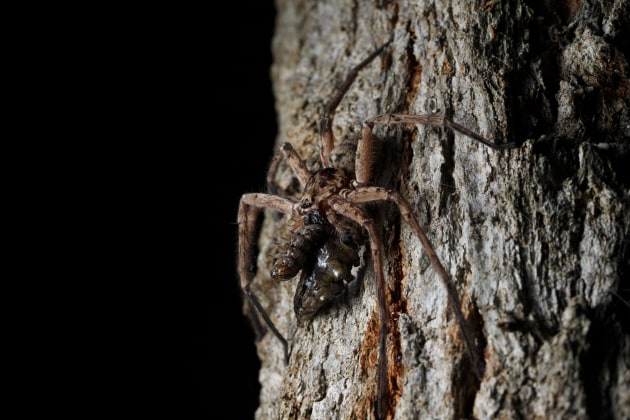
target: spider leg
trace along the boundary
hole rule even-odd
[[[385,291],[385,281],[383,263],[383,246],[376,225],[372,219],[366,215],[362,209],[338,196],[330,199],[329,203],[335,212],[350,219],[364,227],[368,233],[376,281],[377,299],[379,322],[378,348],[377,389],[377,418],[385,418],[385,403],[389,393],[387,377],[387,359],[386,340],[389,331],[387,311],[387,303]]]
[[[451,277],[441,264],[440,260],[431,243],[412,212],[411,207],[406,199],[399,192],[379,187],[360,187],[355,190],[348,192],[344,197],[350,202],[354,204],[370,203],[376,201],[386,201],[393,202],[398,208],[401,215],[410,226],[415,235],[419,238],[424,250],[443,283],[446,288],[450,306],[454,313],[458,322],[460,331],[463,338],[476,375],[480,381],[482,377],[482,365],[473,349],[472,341],[467,331],[464,317],[459,307],[460,301]]]
[[[390,125],[395,124],[420,124],[436,126],[448,127],[484,144],[489,147],[499,150],[508,149],[516,147],[516,143],[514,142],[499,144],[493,142],[474,132],[444,116],[436,115],[420,115],[398,114],[385,114],[366,119],[366,125],[372,128],[374,123],[378,123]]]
[[[357,148],[355,160],[355,186],[366,186],[370,178],[371,168],[372,144],[372,133],[373,123],[365,123],[362,130],[362,136],[357,145]]]
[[[414,216],[406,199],[398,192],[378,187],[367,187],[371,173],[372,129],[376,123],[389,125],[396,124],[422,124],[447,127],[461,133],[494,149],[501,150],[517,147],[515,142],[500,144],[495,143],[489,140],[444,116],[434,115],[385,114],[367,119],[362,130],[362,136],[357,147],[355,167],[355,180],[353,185],[356,189],[348,192],[343,196],[349,201],[356,204],[378,201],[389,201],[396,204],[402,216],[411,227],[413,232],[420,240],[434,268],[447,289],[449,301],[457,320],[477,377],[481,379],[482,366],[473,350],[472,341],[465,327],[464,318],[459,307],[459,299],[450,276],[443,267],[431,243]]]
[[[311,175],[304,161],[295,150],[290,143],[284,141],[280,146],[273,158],[267,173],[267,186],[270,193],[278,195],[278,189],[275,178],[280,163],[283,157],[287,159],[289,165],[303,188]]]
[[[351,70],[333,98],[325,105],[323,115],[320,121],[320,156],[323,167],[326,168],[331,167],[329,158],[334,146],[335,141],[333,133],[332,126],[335,110],[350,87],[356,78],[360,70],[366,66],[375,58],[380,55],[385,48],[390,44],[394,37],[392,37]]]
[[[252,253],[255,231],[256,221],[261,209],[266,208],[272,209],[283,213],[292,214],[294,207],[293,201],[285,198],[269,194],[255,193],[245,194],[240,198],[238,213],[238,233],[239,237],[238,252],[238,269],[240,280],[240,286],[249,303],[262,318],[268,327],[280,341],[284,347],[285,361],[288,361],[288,345],[287,341],[277,329],[262,306],[260,302],[250,288],[250,283],[253,276],[253,271],[251,267],[252,261]],[[261,335],[259,331],[256,331],[257,335]]]

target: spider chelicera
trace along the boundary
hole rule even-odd
[[[450,306],[455,315],[476,375],[480,377],[481,368],[466,329],[457,294],[450,276],[441,263],[432,245],[417,220],[408,201],[398,191],[370,185],[372,150],[372,130],[375,124],[423,124],[448,127],[495,149],[514,148],[514,143],[495,144],[447,118],[435,115],[418,115],[388,114],[369,118],[365,121],[356,150],[354,173],[339,165],[333,155],[335,144],[332,127],[334,112],[360,71],[379,55],[390,44],[390,40],[377,49],[351,70],[335,96],[326,104],[320,124],[320,157],[322,169],[313,172],[288,142],[283,143],[272,160],[267,178],[270,193],[248,193],[241,196],[238,213],[239,240],[238,251],[238,268],[241,287],[249,302],[268,327],[283,344],[286,360],[289,354],[287,341],[276,328],[250,287],[253,272],[251,268],[253,243],[255,239],[257,219],[261,209],[268,208],[290,216],[289,236],[279,243],[279,255],[274,264],[271,274],[274,279],[287,280],[302,272],[294,300],[294,308],[298,322],[305,322],[344,292],[352,277],[351,269],[358,264],[359,248],[364,244],[369,246],[376,282],[379,325],[377,383],[377,418],[384,418],[384,403],[388,395],[386,339],[389,330],[383,259],[383,244],[378,231],[378,223],[370,217],[363,207],[366,203],[392,202],[420,241],[433,267],[447,289]],[[281,159],[285,159],[303,188],[303,194],[299,200],[279,195],[274,180]]]

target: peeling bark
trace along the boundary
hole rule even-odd
[[[519,148],[498,152],[444,128],[420,127],[375,128],[381,149],[374,161],[378,184],[397,189],[408,199],[460,293],[462,308],[486,369],[480,382],[474,376],[444,289],[421,247],[392,205],[379,206],[384,243],[392,332],[388,338],[390,395],[388,418],[630,418],[630,180],[628,176],[630,128],[628,49],[630,20],[627,1],[485,3],[389,1],[376,2],[279,0],[272,72],[279,120],[278,142],[287,141],[313,166],[318,158],[318,125],[323,107],[350,69],[393,34],[395,39],[384,55],[362,71],[337,110],[334,127],[337,138],[359,134],[364,119],[383,113],[443,114],[489,139],[518,142]],[[374,417],[378,329],[375,286],[369,257],[362,280],[347,298],[303,326],[297,326],[292,304],[296,280],[276,284],[269,276],[273,239],[286,223],[285,219],[266,210],[259,243],[258,272],[251,286],[280,330],[289,340],[292,354],[285,366],[282,346],[272,334],[266,334],[257,345],[261,362],[259,419],[361,419]],[[279,179],[283,188],[290,191],[298,187],[288,167],[281,167]]]

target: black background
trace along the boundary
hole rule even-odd
[[[19,365],[20,380],[38,395],[29,393],[29,406],[60,412],[82,412],[85,417],[122,416],[186,419],[253,419],[260,389],[254,333],[244,315],[236,266],[238,201],[245,192],[264,191],[266,170],[273,153],[277,127],[270,79],[271,49],[275,12],[272,0],[248,0],[238,2],[110,6],[83,10],[59,24],[55,19],[35,36],[37,46],[47,53],[25,49],[36,61],[33,68],[44,81],[24,80],[38,96],[24,99],[44,108],[48,119],[32,118],[43,134],[23,142],[48,163],[38,176],[47,193],[43,197],[31,188],[27,194],[37,198],[34,221],[57,212],[68,218],[43,219],[46,229],[55,229],[55,235],[39,234],[32,244],[46,241],[46,256],[53,262],[32,260],[43,271],[40,280],[61,293],[60,297],[37,292],[53,306],[37,314],[37,325],[51,326],[48,337],[29,327],[25,333],[38,338],[33,353],[24,363],[42,370],[24,373],[25,365]],[[69,315],[58,322],[57,314]]]
[[[193,316],[197,326],[192,337],[193,354],[199,363],[193,364],[193,384],[199,388],[199,418],[209,418],[209,414],[216,413],[218,406],[230,401],[229,406],[239,411],[230,411],[230,418],[252,418],[258,402],[259,385],[258,376],[259,362],[255,351],[254,336],[249,324],[242,314],[242,301],[236,275],[236,258],[237,234],[236,217],[239,199],[242,193],[264,191],[266,171],[273,152],[273,145],[276,135],[276,117],[270,79],[271,53],[271,42],[275,20],[275,12],[272,1],[251,1],[244,4],[246,10],[235,10],[238,45],[232,47],[225,53],[227,60],[217,55],[211,60],[229,72],[224,76],[227,81],[216,80],[219,93],[217,107],[226,111],[222,121],[210,121],[208,141],[225,149],[221,154],[211,154],[218,159],[208,159],[212,174],[207,184],[206,194],[211,194],[217,185],[219,195],[216,201],[212,200],[208,213],[207,233],[210,257],[206,277],[198,280],[212,284],[201,286],[203,292],[216,289],[216,293],[199,296]],[[207,48],[212,55],[212,40]],[[223,128],[212,129],[215,123]],[[217,393],[226,397],[217,399]]]
[[[183,107],[192,117],[183,117],[184,124],[189,121],[194,129],[190,131],[191,138],[182,140],[193,145],[189,150],[180,150],[182,159],[175,167],[182,172],[176,177],[183,185],[181,191],[176,193],[184,207],[177,210],[176,217],[182,217],[182,239],[191,243],[183,244],[182,261],[185,286],[176,328],[181,328],[184,353],[181,365],[186,381],[181,410],[182,418],[211,418],[222,412],[232,419],[252,419],[257,406],[259,389],[258,378],[259,361],[256,355],[253,332],[242,314],[242,303],[236,269],[237,226],[236,222],[238,202],[242,193],[264,191],[266,171],[272,154],[277,127],[269,73],[272,60],[271,49],[275,12],[272,1],[223,2],[220,9],[203,15],[199,37],[184,49],[192,59],[185,57],[184,62],[192,66],[193,81],[187,81],[188,74],[186,70],[176,72],[184,81],[185,88],[191,90],[191,104]],[[198,94],[193,93],[197,87],[203,87]]]
[[[88,361],[99,370],[88,375],[104,390],[82,386],[84,392],[98,400],[90,405],[93,415],[108,410],[145,417],[157,415],[180,419],[253,419],[260,389],[254,333],[242,312],[242,300],[236,267],[238,202],[243,193],[264,191],[267,167],[272,156],[277,127],[270,76],[271,46],[276,14],[272,0],[253,0],[194,6],[157,5],[152,9],[138,8],[112,11],[98,29],[104,48],[98,52],[99,75],[89,82],[100,89],[96,101],[102,103],[101,119],[90,128],[107,134],[103,143],[93,142],[106,164],[103,172],[106,198],[100,196],[97,204],[105,213],[92,223],[103,227],[102,238],[112,238],[95,269],[108,271],[104,282],[96,282],[97,294],[106,303],[101,313],[112,339],[100,338],[95,348],[103,354]],[[90,39],[84,49],[95,49]]]

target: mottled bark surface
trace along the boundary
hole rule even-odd
[[[510,2],[509,7],[498,2],[326,1],[279,0],[272,73],[279,117],[279,141],[289,141],[311,166],[318,163],[318,125],[323,106],[352,66],[394,34],[394,42],[383,55],[363,70],[338,108],[334,126],[337,137],[359,134],[364,119],[387,112],[449,115],[452,119],[494,141],[517,141],[519,148],[497,152],[447,129],[431,127],[377,127],[374,132],[382,150],[375,160],[375,183],[397,189],[406,196],[457,286],[464,312],[485,368],[481,381],[475,379],[444,289],[419,244],[391,204],[372,209],[382,222],[392,332],[388,339],[390,397],[387,402],[389,418],[630,418],[630,264],[630,181],[628,176],[630,129],[628,50],[630,21],[627,1]],[[258,273],[251,285],[280,331],[290,340],[291,356],[285,366],[281,343],[269,333],[257,345],[262,364],[259,419],[361,419],[373,417],[376,394],[377,337],[378,329],[375,288],[370,258],[366,259],[365,277],[346,298],[304,326],[297,327],[292,305],[297,279],[277,284],[269,276],[274,239],[286,224],[286,218],[266,211],[259,242]],[[278,178],[283,189],[299,192],[289,167],[282,166]]]

